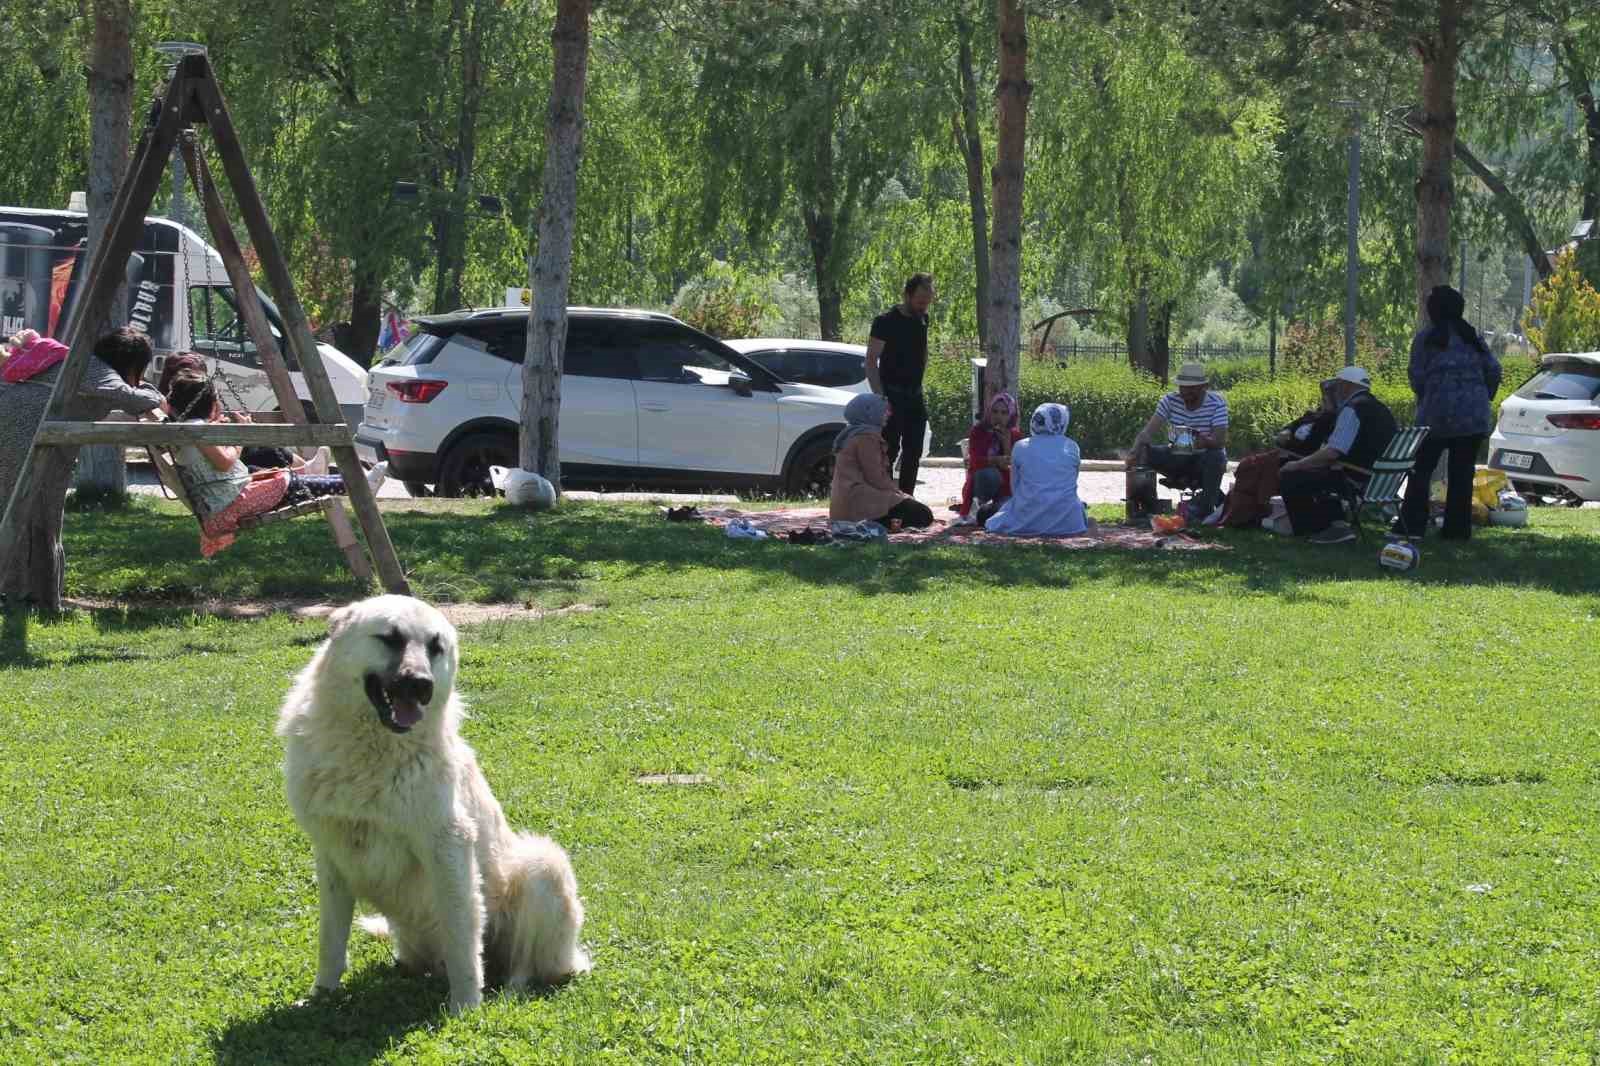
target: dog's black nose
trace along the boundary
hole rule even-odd
[[[414,673],[401,673],[389,687],[392,696],[413,700],[423,705],[429,704],[432,698],[434,685],[433,679],[429,675]]]

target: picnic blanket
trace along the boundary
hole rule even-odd
[[[1184,533],[1164,534],[1117,525],[1099,525],[1082,535],[1067,537],[1032,537],[991,534],[971,526],[954,526],[936,519],[933,525],[924,530],[909,529],[889,534],[887,538],[891,543],[999,546],[1030,545],[1075,550],[1114,548],[1137,550],[1226,550],[1222,544],[1197,539]],[[830,524],[827,507],[814,507],[764,511],[743,511],[731,509],[702,509],[697,515],[706,522],[719,527],[741,520],[780,539],[789,533],[808,529],[827,530]]]

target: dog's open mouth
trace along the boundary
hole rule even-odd
[[[369,673],[365,679],[365,691],[382,724],[394,733],[405,734],[422,720],[425,706],[404,685],[386,686],[378,675]]]

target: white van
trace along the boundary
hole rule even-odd
[[[224,407],[259,412],[274,411],[278,405],[236,305],[221,255],[193,231],[166,218],[150,217],[127,267],[129,325],[150,335],[156,351],[155,374],[167,356],[182,351],[199,352],[219,379]],[[83,256],[88,220],[83,211],[0,207],[0,338],[29,327],[51,337],[64,321],[86,269]],[[345,419],[354,427],[360,420],[367,393],[367,372],[331,345],[318,346]],[[297,394],[306,402],[310,394],[283,337],[282,320],[270,297],[260,294],[274,334],[290,366]]]

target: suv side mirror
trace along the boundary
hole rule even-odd
[[[739,371],[734,371],[729,374],[728,385],[735,393],[743,397],[753,396],[753,383],[749,376]]]

